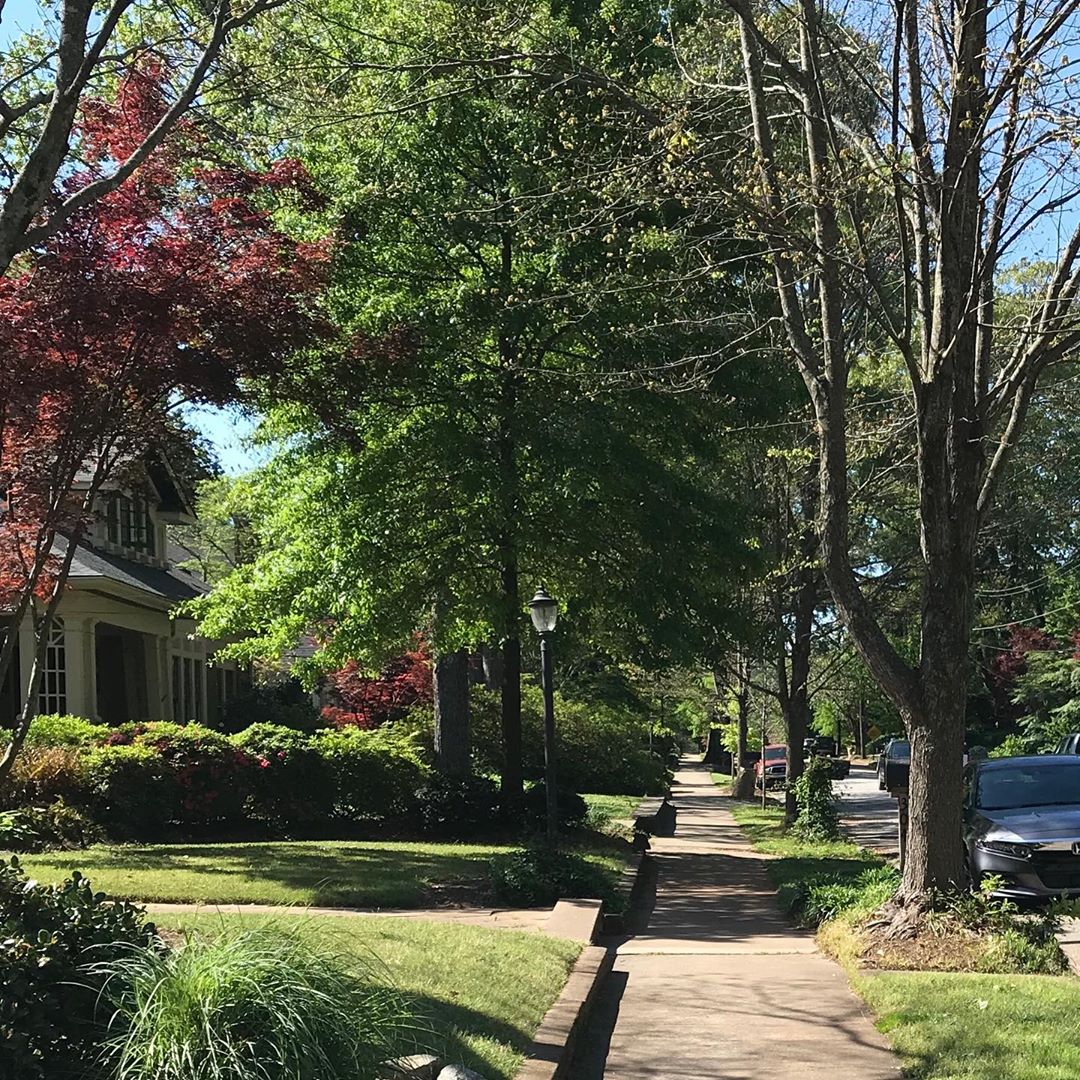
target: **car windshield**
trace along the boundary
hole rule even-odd
[[[895,741],[888,746],[886,753],[890,759],[901,761],[910,761],[910,743],[905,741]]]
[[[786,757],[786,747],[782,746],[776,747],[766,747],[763,758],[767,761],[773,761],[784,760]]]
[[[979,775],[976,806],[983,809],[995,810],[1060,805],[1080,804],[1080,762],[1050,762],[1028,763],[983,770]]]

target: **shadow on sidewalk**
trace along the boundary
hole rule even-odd
[[[603,1080],[611,1045],[611,1040],[618,1020],[620,1008],[629,978],[628,972],[612,971],[606,980],[575,1054],[571,1075],[574,1080]]]

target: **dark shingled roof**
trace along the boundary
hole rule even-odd
[[[151,594],[168,601],[181,601],[193,598],[207,592],[210,587],[200,578],[191,572],[173,567],[167,569],[145,564],[80,544],[71,565],[70,579],[73,584],[88,578],[104,578]],[[67,541],[58,537],[55,547],[56,554],[61,555],[66,551]]]

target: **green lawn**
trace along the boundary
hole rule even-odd
[[[710,776],[714,784],[719,788],[726,792],[730,791],[732,781],[732,777],[728,773],[710,772]]]
[[[492,1080],[511,1080],[541,1019],[559,993],[582,946],[545,935],[414,920],[325,915],[275,917],[199,914],[160,919],[159,926],[169,929],[187,929],[209,934],[223,926],[277,924],[332,940],[336,952],[381,960],[391,981],[414,1000],[422,1023],[424,1047],[449,1062],[464,1064]]]
[[[246,903],[384,908],[415,908],[431,905],[439,900],[439,886],[449,886],[456,900],[482,902],[489,900],[489,862],[493,855],[513,850],[510,846],[397,842],[294,842],[152,845],[96,845],[84,850],[22,856],[20,861],[31,875],[44,882],[58,881],[77,869],[91,880],[95,888],[115,897],[149,902]],[[583,851],[584,858],[605,868],[612,885],[625,864],[624,855],[612,844]]]
[[[589,809],[589,821],[607,821],[619,819],[629,819],[638,805],[642,800],[641,796],[598,794],[586,794],[582,796]]]
[[[1046,976],[917,973],[885,973],[854,977],[853,983],[877,1017],[877,1023],[903,1059],[906,1075],[919,1080],[1076,1080],[1080,1075],[1080,978]]]

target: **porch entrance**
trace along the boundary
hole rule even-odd
[[[95,654],[97,714],[102,722],[113,725],[139,720],[148,719],[148,692],[147,647],[150,640],[147,635],[106,623],[98,623],[95,628]]]

